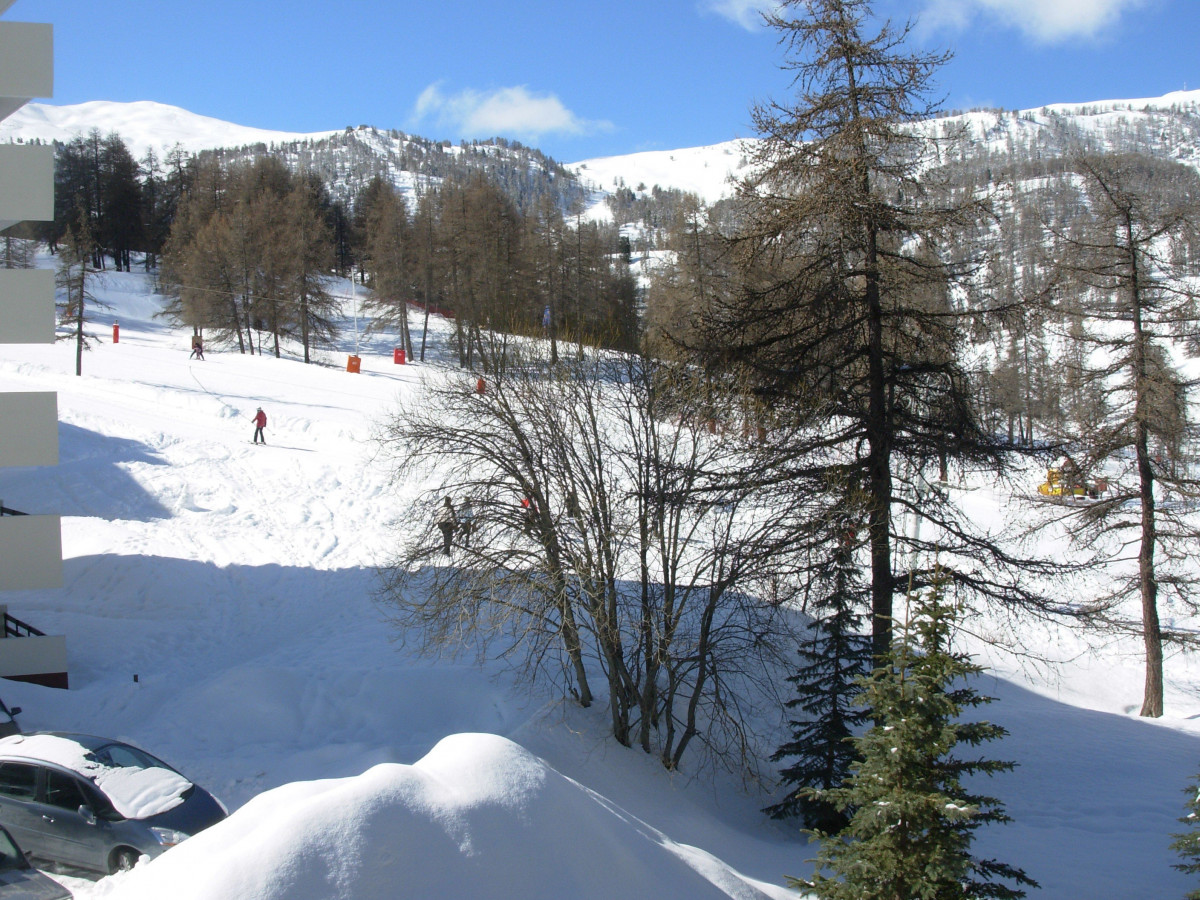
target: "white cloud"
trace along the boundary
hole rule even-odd
[[[429,86],[419,96],[414,109],[414,117],[418,122],[432,118],[440,128],[453,131],[465,137],[517,136],[523,139],[535,139],[548,135],[584,135],[613,129],[611,122],[583,120],[571,112],[554,94],[534,94],[524,86],[499,88],[489,91],[464,90],[452,95],[443,94],[441,82]]]
[[[965,28],[980,14],[1004,25],[1017,28],[1035,40],[1044,43],[1057,43],[1072,39],[1097,37],[1117,23],[1123,14],[1146,4],[1147,0],[926,0],[920,21],[924,28]]]
[[[762,25],[762,13],[778,6],[777,0],[704,0],[703,8],[729,19],[748,30],[753,30]]]

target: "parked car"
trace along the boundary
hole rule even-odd
[[[0,738],[0,820],[34,861],[44,861],[52,866],[86,870],[103,875],[133,867],[142,855],[154,857],[228,815],[218,800],[165,763],[131,744],[89,735],[41,732]]]
[[[73,895],[69,890],[33,867],[7,830],[0,826],[0,900],[71,900]]]
[[[21,707],[15,707],[9,708],[0,698],[0,737],[4,737],[21,732],[21,728],[17,722],[15,717],[22,712]]]

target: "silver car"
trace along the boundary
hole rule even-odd
[[[73,894],[66,888],[34,868],[6,830],[0,825],[0,900],[71,900]]]
[[[226,810],[210,793],[195,785],[165,763],[133,745],[95,736],[63,733],[20,734],[0,739],[0,821],[32,859],[58,867],[85,870],[103,875],[133,867],[142,855],[153,857],[226,817]]]

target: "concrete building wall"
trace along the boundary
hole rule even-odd
[[[53,93],[53,28],[47,24],[19,22],[2,22],[0,26],[0,119],[8,116],[33,97],[50,97]],[[4,12],[9,3],[0,3],[0,13]]]
[[[60,517],[51,515],[0,516],[0,590],[18,590],[60,588],[63,584],[63,573]]]
[[[57,395],[53,392],[2,392],[0,396],[0,423],[15,423],[16,427],[0,427],[0,458],[5,466],[49,466],[58,464],[58,440]]]
[[[23,344],[40,344],[53,343],[55,339],[55,273],[49,269],[0,269],[0,324],[0,343]]]
[[[63,584],[61,525],[58,515],[0,516],[0,590],[61,588]],[[0,120],[34,97],[50,97],[53,92],[53,33],[51,25],[0,21]],[[58,459],[57,399],[54,393],[0,392],[0,466],[57,465]],[[0,145],[0,229],[23,221],[48,221],[54,218],[54,158],[52,146],[5,144]],[[0,343],[45,343],[54,341],[55,303],[53,271],[0,270]],[[7,629],[0,629],[0,676],[58,687],[68,687],[65,636],[9,636]],[[12,0],[0,0],[0,14],[7,10]]]

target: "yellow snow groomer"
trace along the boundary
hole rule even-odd
[[[1087,498],[1096,499],[1107,490],[1107,483],[1102,479],[1090,480],[1084,476],[1075,461],[1068,456],[1064,456],[1055,465],[1048,468],[1046,472],[1046,481],[1038,487],[1038,492],[1043,496],[1053,498]]]

